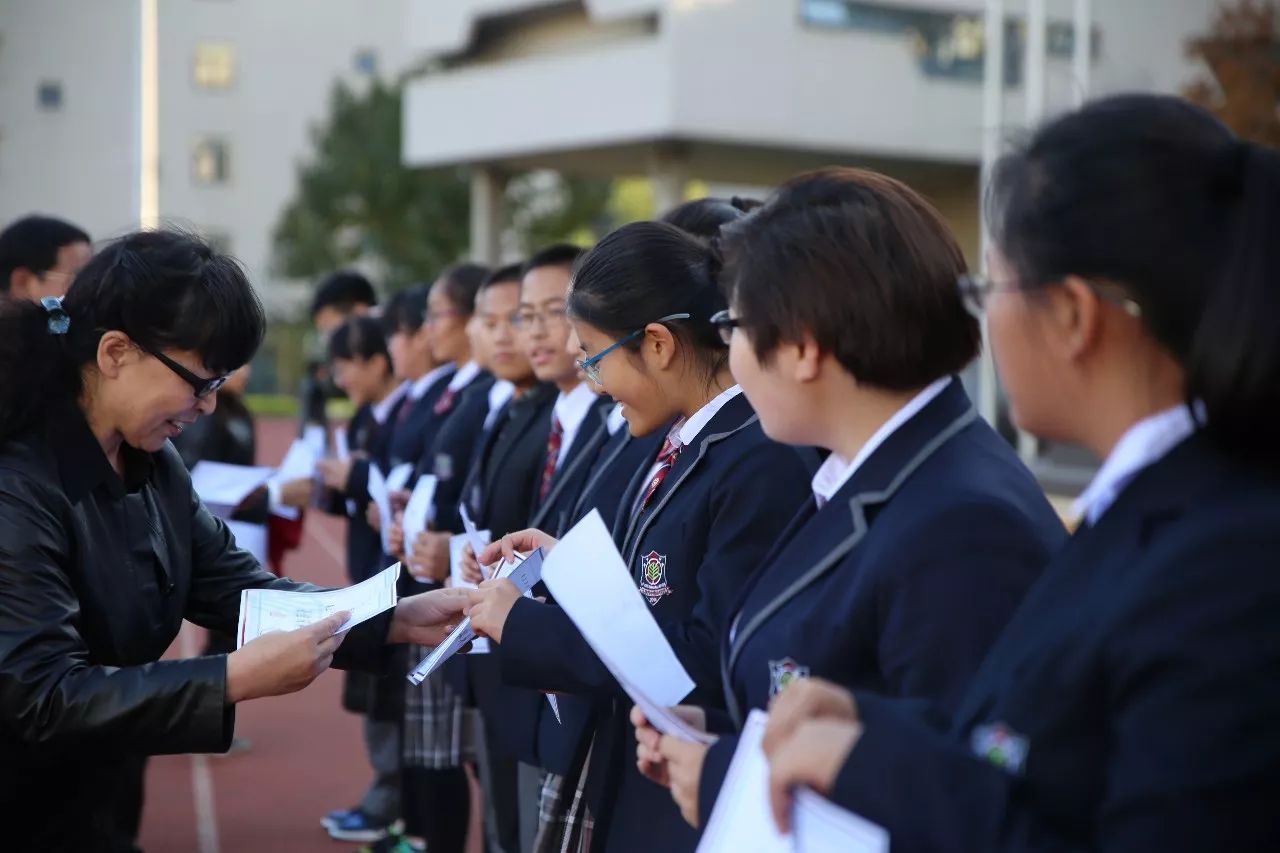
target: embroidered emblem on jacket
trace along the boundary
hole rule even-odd
[[[770,696],[775,696],[795,681],[808,678],[810,674],[810,668],[799,664],[790,657],[777,661],[769,661],[770,677],[771,681],[770,690]]]
[[[672,592],[666,580],[667,556],[658,554],[655,550],[641,557],[641,575],[640,592],[649,602],[651,606],[656,605],[661,598]]]
[[[971,734],[971,747],[975,755],[993,765],[1016,775],[1021,773],[1028,753],[1029,743],[1027,738],[1014,732],[1003,721],[975,727]]]

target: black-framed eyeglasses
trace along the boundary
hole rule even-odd
[[[145,347],[139,347],[145,352],[154,357],[191,386],[197,399],[204,399],[217,392],[231,377],[232,373],[210,378],[200,377],[160,351]]]
[[[717,312],[711,317],[709,322],[716,328],[723,343],[727,346],[731,344],[734,329],[741,327],[743,323],[742,317],[731,317],[728,309]]]
[[[592,357],[576,361],[577,365],[594,384],[601,385],[600,376],[599,362],[606,356],[620,347],[642,335],[649,324],[625,336]],[[653,322],[660,324],[676,320],[689,319],[691,315],[687,313],[678,313],[665,316]]]
[[[1022,285],[1015,282],[996,282],[983,275],[977,274],[965,274],[958,277],[957,286],[963,305],[970,314],[979,320],[984,317],[991,296],[995,293],[1028,289],[1026,285]],[[1122,288],[1117,285],[1089,280],[1087,284],[1102,298],[1118,306],[1133,318],[1142,318],[1142,307]],[[1042,283],[1031,287],[1047,287],[1062,283],[1056,280]]]

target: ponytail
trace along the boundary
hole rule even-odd
[[[69,322],[65,334],[55,334],[51,327],[55,320],[44,306],[24,300],[0,296],[0,441],[5,441],[25,431],[42,420],[53,405],[78,398],[81,390],[81,374],[72,341],[84,339],[86,335]],[[98,335],[91,335],[96,346]]]

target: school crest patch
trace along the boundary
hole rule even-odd
[[[435,456],[434,473],[440,482],[445,482],[451,480],[453,476],[453,457],[447,453],[440,453]]]
[[[641,565],[641,575],[640,592],[649,602],[651,606],[656,605],[661,598],[672,592],[666,580],[667,556],[658,554],[655,550],[640,557]]]
[[[1003,721],[975,727],[971,735],[971,747],[975,755],[993,765],[1015,775],[1021,774],[1028,753],[1029,743],[1026,737],[1018,734],[1012,730]]]
[[[769,661],[770,677],[771,681],[770,690],[770,696],[775,696],[795,681],[806,679],[810,676],[810,668],[799,664],[788,656],[780,661]]]

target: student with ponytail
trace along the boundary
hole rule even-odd
[[[705,688],[711,701],[719,691],[715,672],[696,668],[714,654],[716,639],[743,584],[805,496],[814,460],[764,437],[757,416],[728,371],[727,348],[709,319],[724,307],[713,257],[703,242],[665,223],[641,222],[616,230],[582,258],[575,270],[567,310],[581,348],[583,372],[621,404],[631,432],[638,436],[669,428],[661,451],[637,470],[622,500],[613,535],[656,619],[698,685],[693,702]],[[674,850],[690,848],[695,838],[664,791],[641,777],[630,757],[633,739],[626,697],[562,610],[520,597],[513,584],[490,581],[472,595],[471,617],[476,628],[503,645],[503,677],[511,684],[596,697],[594,727],[577,752],[586,775],[586,802],[595,826],[588,833],[582,821],[568,829],[572,836],[555,842],[601,850]],[[480,557],[485,564],[512,550],[555,546],[547,533],[527,531],[506,536]]]
[[[0,300],[0,815],[6,820],[5,846],[19,850],[104,849],[119,835],[120,800],[142,755],[226,750],[232,740],[237,702],[298,691],[334,661],[378,661],[383,642],[439,642],[461,606],[452,590],[402,600],[395,610],[338,636],[344,613],[294,631],[267,634],[226,655],[160,661],[186,619],[212,630],[235,631],[242,589],[315,590],[265,572],[200,501],[171,439],[215,406],[215,393],[231,373],[249,361],[261,341],[265,323],[261,305],[237,263],[187,234],[159,231],[131,234],[105,249],[79,273],[63,299]]]
[[[893,700],[813,682],[785,691],[774,704],[765,746],[771,761],[776,814],[785,824],[791,788],[806,785],[889,829],[894,851],[1279,850],[1280,715],[1280,430],[1280,153],[1242,141],[1207,113],[1175,97],[1135,95],[1103,99],[1048,124],[996,168],[988,207],[994,238],[989,280],[965,279],[961,289],[975,310],[986,308],[995,355],[1019,426],[1041,437],[1083,444],[1106,461],[1079,501],[1081,528],[1053,561],[993,648],[947,724],[939,730]]]

